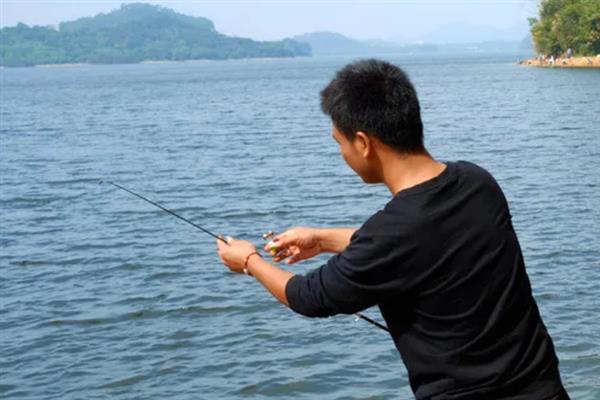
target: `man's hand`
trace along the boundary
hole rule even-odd
[[[287,258],[287,264],[293,264],[298,262],[315,256],[323,252],[321,247],[319,238],[317,234],[318,230],[314,228],[299,227],[295,227],[284,232],[278,235],[265,246],[265,250],[272,254],[274,261],[278,262]]]
[[[251,242],[239,240],[235,240],[230,237],[226,238],[228,244],[223,243],[221,240],[217,240],[218,254],[224,264],[233,272],[238,273],[242,273],[244,268],[244,264],[249,255],[257,251],[256,247]],[[251,257],[258,257],[257,254]]]

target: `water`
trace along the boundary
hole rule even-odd
[[[259,242],[261,233],[297,225],[328,226],[356,226],[387,202],[389,195],[382,186],[365,187],[338,155],[327,118],[319,111],[318,92],[347,60],[342,58],[309,58],[289,60],[250,60],[149,65],[93,66],[1,70],[1,170],[0,397],[10,399],[284,398],[305,399],[411,399],[406,372],[390,339],[381,330],[346,316],[317,320],[298,316],[279,304],[251,278],[229,274],[217,259],[214,240],[132,196],[96,181],[103,176],[132,188],[212,230]],[[564,383],[574,399],[600,399],[600,202],[599,71],[555,70],[517,67],[512,59],[390,58],[409,72],[421,97],[428,149],[440,160],[471,160],[492,171],[506,192],[540,311],[556,344]],[[300,272],[319,266],[324,257],[293,268]],[[379,319],[377,310],[367,310],[367,314]]]

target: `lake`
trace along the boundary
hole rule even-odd
[[[330,120],[320,112],[318,93],[350,58],[338,57],[291,58],[154,64],[1,69],[0,314],[0,397],[7,399],[239,399],[411,399],[405,367],[386,332],[348,316],[309,320],[284,308],[250,277],[231,274],[220,264],[212,238],[127,193],[97,182],[99,177],[114,180],[216,232],[261,243],[260,234],[270,230],[280,231],[295,225],[324,226],[358,226],[391,198],[384,186],[367,186],[345,165],[330,134]],[[385,56],[408,72],[420,96],[427,147],[440,160],[470,160],[489,170],[498,180],[508,199],[536,299],[558,353],[563,381],[573,399],[600,399],[600,163],[600,71],[522,68],[511,55],[480,58]],[[325,256],[289,268],[302,273],[322,264]],[[381,321],[377,309],[364,314]]]

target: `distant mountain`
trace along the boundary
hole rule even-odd
[[[332,32],[315,32],[292,37],[293,39],[311,45],[314,55],[335,55],[364,56],[420,54],[428,55],[437,54],[454,54],[458,55],[473,54],[513,54],[517,57],[529,57],[533,52],[531,46],[527,46],[527,39],[522,39],[527,35],[518,36],[515,40],[511,35],[510,40],[488,40],[489,36],[482,35],[478,41],[470,42],[452,42],[430,43],[426,42],[416,43],[398,43],[388,40],[372,40],[362,41],[349,38],[341,34]]]
[[[349,38],[339,33],[322,31],[293,36],[293,40],[311,45],[313,55],[358,55],[365,56],[381,54],[410,53],[424,53],[437,51],[437,46],[416,44],[401,44],[379,40],[375,40],[361,41]]]
[[[472,43],[458,43],[438,44],[437,46],[440,54],[451,55],[511,55],[518,58],[526,58],[533,55],[533,51],[531,47],[526,45],[526,38],[519,41],[487,41]]]
[[[167,8],[146,4],[135,3],[123,5],[113,12],[61,23],[58,29],[19,24],[15,27],[7,27],[0,30],[0,64],[4,66],[27,66],[41,64],[82,63],[133,63],[148,60],[174,60],[219,59],[262,57],[290,57],[311,55],[311,49],[309,45],[290,39],[279,41],[260,42],[245,38],[229,37],[216,31],[213,22],[207,18],[189,16],[177,13]]]
[[[293,39],[310,45],[314,55],[325,54],[344,54],[348,52],[353,52],[358,50],[364,45],[357,41],[349,38],[341,34],[333,32],[313,32],[315,33],[310,33],[294,36]]]

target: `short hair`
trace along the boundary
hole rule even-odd
[[[322,111],[330,116],[335,127],[350,140],[354,140],[356,132],[361,131],[375,136],[385,144],[403,153],[416,153],[424,151],[423,134],[423,127],[420,115],[420,108],[416,92],[408,77],[400,68],[382,60],[372,59],[364,59],[347,65],[338,71],[334,79],[320,92]]]

